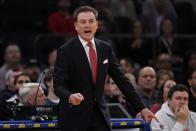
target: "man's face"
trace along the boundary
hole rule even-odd
[[[45,104],[45,98],[47,97],[45,97],[43,89],[40,87],[39,86],[39,91],[37,95],[36,101],[36,105],[43,105]],[[36,93],[38,88],[37,87],[32,89],[32,93],[28,100],[28,103],[32,106],[34,106],[35,105],[35,101]]]
[[[158,69],[169,69],[167,70],[171,69],[171,57],[167,54],[160,54],[157,60],[157,61],[156,65]]]
[[[190,87],[196,92],[196,72],[195,70],[188,82]]]
[[[153,68],[150,67],[146,67],[144,68],[139,72],[138,81],[138,86],[143,90],[150,91],[148,90],[153,90],[155,88],[156,84],[156,74]]]
[[[4,57],[7,63],[8,62],[10,64],[18,64],[20,62],[21,58],[21,54],[19,48],[15,45],[9,45],[11,46],[7,47],[5,54],[5,57]]]
[[[93,12],[88,11],[86,12],[82,12],[78,14],[77,19],[75,22],[75,27],[77,32],[84,40],[88,42],[92,40],[91,39],[94,37],[94,33],[95,34],[98,27],[98,23]]]
[[[8,86],[9,90],[16,91],[16,89],[14,87],[14,83],[15,77],[21,73],[20,71],[15,71],[11,73],[8,79],[7,81],[6,79],[6,85]]]
[[[173,29],[173,26],[171,20],[167,19],[163,21],[162,30],[166,33],[172,33]]]
[[[175,110],[180,108],[185,105],[189,106],[188,105],[188,97],[189,97],[187,92],[185,91],[178,91],[174,92],[174,93],[171,99],[168,100],[168,103],[170,108],[174,113],[175,111]]]

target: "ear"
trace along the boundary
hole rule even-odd
[[[28,97],[27,100],[28,103],[32,104],[34,101],[32,98],[33,97]]]
[[[77,31],[77,26],[76,22],[74,22],[74,26],[76,31]]]
[[[170,105],[171,101],[171,100],[172,99],[168,98],[167,97],[168,105]]]
[[[98,23],[99,23],[97,19],[96,21],[97,28],[98,30]]]

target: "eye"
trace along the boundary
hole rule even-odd
[[[94,20],[90,20],[89,23],[94,23]]]
[[[184,98],[184,101],[188,101],[188,98]]]
[[[176,97],[176,100],[181,100],[183,98],[179,97]]]
[[[31,81],[25,80],[20,80],[16,82],[20,84],[26,83],[29,83]]]
[[[84,20],[80,20],[79,23],[84,24],[87,22]]]

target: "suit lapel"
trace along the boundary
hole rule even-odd
[[[92,71],[91,70],[90,64],[87,57],[84,47],[83,47],[81,42],[80,41],[78,37],[77,37],[75,45],[76,52],[77,56],[76,54],[76,60],[78,60],[78,62],[77,63],[81,65],[84,69],[86,73],[87,71],[87,75],[92,82],[93,83]],[[102,68],[102,48],[99,42],[95,39],[96,50],[97,56],[97,72],[96,83],[95,87],[98,84],[99,80],[100,76],[101,78]]]
[[[78,57],[75,59],[79,61],[77,63],[83,67],[85,71],[83,72],[87,72],[87,75],[92,82],[93,80],[91,70],[90,64],[87,57],[84,47],[83,47],[81,42],[80,41],[78,37],[77,36],[76,44],[75,42],[76,50],[76,55],[77,53],[76,57]]]

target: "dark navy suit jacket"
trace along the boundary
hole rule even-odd
[[[106,109],[105,103],[103,95],[105,79],[107,74],[109,74],[122,92],[125,96],[128,102],[133,103],[134,107],[138,112],[142,110],[144,106],[140,100],[133,87],[124,76],[121,72],[119,68],[119,64],[114,56],[111,46],[107,43],[101,40],[95,39],[95,43],[96,47],[98,63],[96,84],[93,83],[93,80],[91,70],[87,56],[83,46],[78,37],[74,37],[74,38],[70,40],[60,47],[57,52],[57,57],[55,65],[54,76],[54,90],[56,94],[60,99],[59,123],[63,128],[68,130],[74,127],[82,128],[86,128],[90,122],[91,117],[94,103],[96,99],[96,101],[105,119],[110,127],[110,121],[108,113]],[[84,101],[82,101],[80,105],[75,106],[69,104],[69,96],[73,93],[81,93],[84,97]]]

